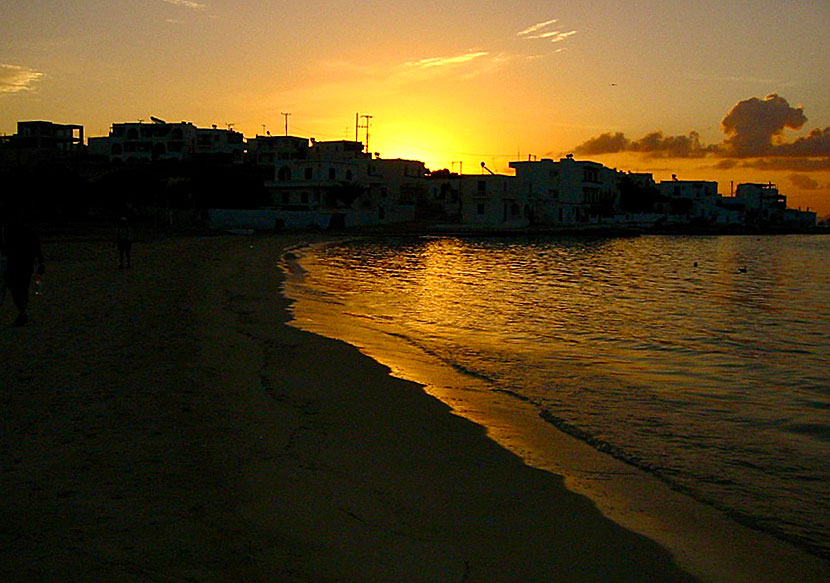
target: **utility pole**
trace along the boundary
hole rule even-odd
[[[288,118],[291,114],[292,113],[287,113],[281,112],[281,116],[282,114],[284,116],[285,136],[288,136]]]

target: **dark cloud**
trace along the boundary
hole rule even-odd
[[[787,171],[804,172],[830,171],[830,158],[805,158],[790,157],[786,158],[761,158],[744,162],[742,166],[761,170],[778,171],[789,170]]]
[[[818,190],[820,187],[819,183],[808,176],[801,174],[791,174],[788,178],[793,185],[797,188],[804,190]]]
[[[576,147],[575,153],[585,155],[594,155],[623,152],[629,149],[630,141],[624,134],[619,132],[614,134],[606,133],[591,139]]]
[[[809,157],[830,157],[830,126],[823,129],[815,128],[805,137],[799,138],[791,143],[780,144],[774,148],[775,155],[782,156]]]
[[[582,155],[594,155],[624,152],[637,152],[652,157],[677,158],[704,158],[708,156],[723,158],[716,166],[722,170],[739,166],[773,170],[786,170],[805,172],[830,169],[830,127],[812,130],[808,135],[789,142],[785,141],[784,130],[800,130],[807,121],[802,107],[793,107],[783,98],[773,92],[762,99],[754,98],[741,101],[732,107],[720,123],[726,138],[721,144],[706,145],[701,143],[699,133],[692,131],[688,135],[668,136],[659,131],[652,132],[639,139],[632,140],[623,133],[604,133],[577,146],[573,152]],[[742,164],[734,159],[747,159]]]
[[[696,158],[703,157],[709,153],[713,152],[716,148],[701,145],[699,133],[693,131],[685,136],[664,136],[662,132],[651,132],[639,140],[632,142],[629,148],[633,151],[647,153],[653,155],[677,158]]]
[[[808,121],[801,107],[794,108],[783,98],[774,93],[762,99],[754,98],[738,102],[721,121],[721,127],[727,138],[723,143],[724,155],[738,157],[755,157],[775,155],[774,151],[777,147],[773,141],[780,143],[785,128],[798,130]]]
[[[654,157],[683,158],[698,158],[714,151],[713,147],[703,146],[700,141],[700,136],[696,131],[684,136],[666,136],[660,131],[652,132],[637,140],[630,140],[622,133],[606,133],[586,141],[575,149],[575,153],[583,155],[593,155],[615,153],[627,151],[644,153]]]

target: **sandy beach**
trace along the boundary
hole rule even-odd
[[[243,581],[331,582],[692,581],[663,547],[610,521],[586,498],[570,492],[558,475],[532,468],[487,437],[482,427],[459,417],[416,384],[392,377],[388,370],[349,345],[287,326],[287,302],[280,293],[279,253],[298,241],[291,236],[151,237],[135,243],[132,270],[118,270],[113,242],[100,238],[44,238],[47,269],[44,292],[32,300],[30,325],[12,328],[14,314],[8,297],[0,309],[0,349],[2,353],[0,445],[0,581]]]

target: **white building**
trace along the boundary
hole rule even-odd
[[[515,228],[528,226],[530,222],[530,208],[526,203],[528,197],[516,189],[516,178],[508,175],[490,174],[488,175],[461,175],[458,184],[458,192],[460,201],[461,219],[462,224],[496,227]]]
[[[718,183],[711,181],[689,180],[678,180],[675,174],[670,181],[662,181],[657,185],[662,198],[668,200],[668,210],[674,214],[685,215],[689,220],[696,219],[712,223],[717,223],[721,197],[718,193]]]
[[[241,133],[228,129],[219,129],[215,126],[209,129],[200,129],[190,122],[169,123],[157,118],[151,118],[153,123],[135,122],[116,123],[112,125],[108,136],[88,138],[90,153],[105,156],[111,161],[136,162],[143,161],[147,162],[163,160],[190,160],[195,155],[217,155],[226,157],[233,161],[241,162],[244,154],[244,139]]]
[[[365,152],[362,143],[355,141],[312,141],[305,158],[298,156],[276,157],[274,180],[266,184],[272,194],[272,207],[280,212],[280,220],[287,226],[299,226],[298,221],[323,227],[361,225],[414,220],[416,202],[425,192],[426,169],[423,162],[410,160],[373,158]]]
[[[557,161],[550,159],[510,162],[510,167],[516,170],[517,193],[525,196],[531,213],[531,221],[538,224],[559,225],[572,225],[585,224],[598,221],[600,217],[612,214],[618,203],[619,196],[617,171],[592,161],[577,161],[570,155]]]

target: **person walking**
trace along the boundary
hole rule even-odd
[[[119,269],[124,269],[126,259],[126,267],[131,268],[131,249],[133,238],[132,230],[126,217],[121,217],[118,226],[116,234],[116,243],[119,253]]]
[[[35,231],[24,223],[19,213],[13,213],[3,230],[0,246],[5,262],[5,273],[3,283],[10,293],[13,301],[18,311],[18,315],[13,323],[17,326],[21,326],[27,323],[28,317],[29,290],[35,262],[38,262],[37,273],[41,275],[45,273],[45,265],[39,237]]]

